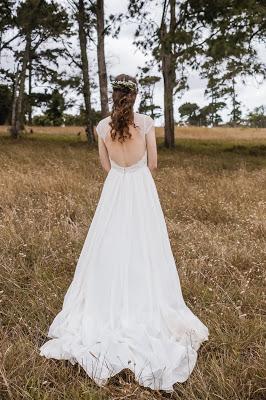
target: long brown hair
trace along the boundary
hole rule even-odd
[[[137,81],[135,78],[125,74],[121,74],[116,76],[113,83],[113,91],[112,95],[113,103],[111,114],[111,123],[110,121],[111,130],[110,134],[113,141],[118,137],[118,141],[122,143],[128,138],[130,139],[131,135],[129,131],[129,126],[132,125],[136,128],[134,121],[134,117],[133,108],[138,90],[137,87]],[[123,85],[123,81],[124,82],[128,82],[128,84],[126,83]],[[114,83],[117,82],[122,82],[122,83]]]

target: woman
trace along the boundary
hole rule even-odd
[[[185,304],[163,214],[152,174],[157,165],[157,154],[154,121],[148,116],[134,112],[133,108],[138,90],[136,78],[121,74],[113,82],[113,108],[110,116],[101,120],[97,126],[99,154],[102,166],[108,172],[96,210],[77,264],[73,280],[65,296],[62,309],[51,324],[48,334],[49,340],[41,348],[40,354],[48,358],[67,359],[73,363],[78,362],[98,385],[106,385],[108,378],[125,368],[131,369],[140,384],[157,390],[173,391],[173,383],[186,381],[195,366],[198,348],[202,342],[208,339],[208,329],[192,312]]]

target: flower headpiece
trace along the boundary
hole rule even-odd
[[[135,91],[137,90],[137,84],[134,82],[130,80],[126,81],[127,80],[115,80],[111,82],[112,87],[115,89],[122,89],[126,88],[130,90]]]

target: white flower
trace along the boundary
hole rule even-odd
[[[132,90],[136,90],[137,86],[138,85],[134,82],[129,80],[130,81],[126,81],[118,80],[116,81],[112,81],[111,84],[113,88],[127,88]]]

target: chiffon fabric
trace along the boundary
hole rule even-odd
[[[174,391],[173,386],[176,382],[185,382],[192,372],[197,360],[197,352],[202,342],[208,340],[208,329],[184,302],[177,270],[170,244],[167,228],[154,180],[147,164],[147,148],[142,158],[131,166],[123,167],[110,159],[111,167],[105,179],[99,201],[78,260],[72,281],[65,295],[61,311],[56,315],[49,328],[48,335],[49,340],[40,347],[40,355],[59,360],[69,360],[72,364],[79,363],[90,377],[100,386],[105,385],[110,377],[127,368],[134,372],[136,380],[143,386],[156,390]],[[142,135],[155,135],[153,119],[145,115],[134,113]],[[108,133],[110,116],[98,123],[97,133],[104,139]]]

